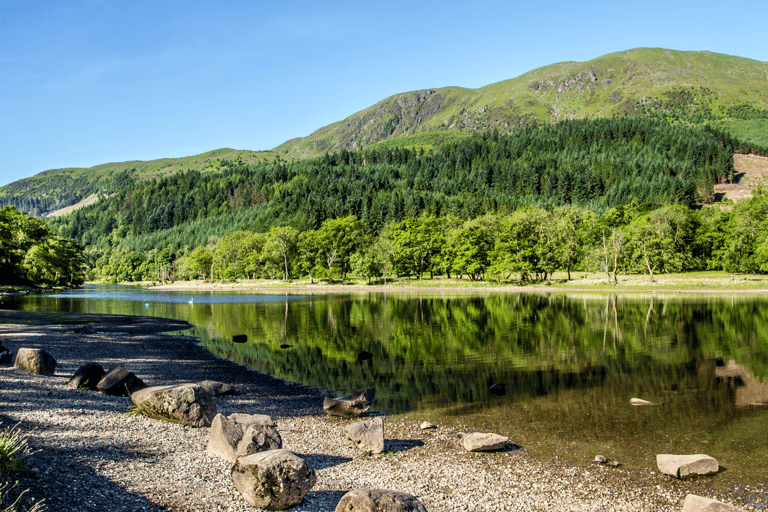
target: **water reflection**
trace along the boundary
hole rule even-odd
[[[711,452],[715,449],[745,456],[737,463],[748,473],[759,472],[756,456],[767,457],[768,302],[759,296],[721,297],[511,294],[393,295],[379,294],[327,296],[159,293],[113,286],[21,299],[13,307],[162,316],[187,320],[197,326],[193,331],[212,352],[282,378],[345,393],[365,386],[377,388],[376,406],[389,412],[436,413],[480,423],[531,445],[559,439],[574,452],[583,444],[593,451],[600,446],[612,456],[647,468],[656,452]],[[665,403],[661,408],[634,408],[628,405],[632,396]],[[234,334],[247,334],[248,344],[230,343]],[[492,393],[492,384],[504,384],[505,394]]]

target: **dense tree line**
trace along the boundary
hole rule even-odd
[[[343,279],[350,272],[367,268],[365,275],[464,275],[472,279],[549,277],[554,270],[569,270],[590,261],[577,247],[603,247],[602,265],[612,271],[643,268],[648,273],[697,268],[761,269],[715,244],[710,253],[690,255],[681,262],[658,261],[658,253],[669,249],[647,244],[648,234],[676,215],[708,226],[717,215],[691,212],[690,208],[714,201],[714,184],[733,179],[733,152],[741,144],[716,129],[685,127],[662,120],[628,118],[569,121],[550,126],[522,129],[509,136],[491,132],[446,141],[433,151],[385,145],[357,151],[342,151],[303,161],[276,160],[249,165],[238,159],[223,162],[221,173],[190,172],[129,184],[110,197],[48,222],[59,236],[74,239],[88,247],[88,264],[99,273],[123,280],[180,277],[294,277],[305,275]],[[620,251],[632,235],[639,244],[631,257]],[[581,233],[576,225],[594,223],[603,222],[599,232]],[[717,225],[730,231],[720,237],[730,240],[736,227],[730,220]],[[560,260],[545,247],[565,243]],[[394,244],[414,244],[409,251],[386,252]],[[229,244],[251,260],[245,261],[222,248]],[[275,243],[276,229],[283,230],[281,243]],[[638,218],[624,219],[623,211],[632,211]],[[306,256],[287,255],[295,247]],[[662,206],[663,215],[649,213]],[[751,246],[743,254],[756,254]]]
[[[59,234],[91,246],[110,236],[119,240],[177,227],[186,223],[250,209],[249,228],[265,232],[273,225],[290,225],[300,230],[317,229],[325,219],[356,215],[368,234],[378,233],[386,223],[428,212],[436,216],[452,215],[466,220],[490,212],[511,212],[523,205],[552,207],[572,204],[598,211],[630,202],[691,205],[713,201],[713,183],[732,178],[734,143],[727,134],[706,128],[683,127],[651,119],[604,119],[570,121],[547,127],[523,129],[510,135],[487,133],[447,142],[432,152],[402,148],[376,147],[354,152],[343,151],[308,160],[289,162],[278,160],[248,166],[240,160],[223,162],[221,173],[189,172],[132,184],[111,197],[51,222]]]
[[[61,238],[53,235],[45,223],[10,206],[0,208],[0,274],[3,284],[23,284],[57,286],[68,286],[82,283],[84,276],[84,252],[83,247],[69,239]]]
[[[734,273],[768,273],[768,192],[758,187],[753,198],[737,204],[731,212],[711,206],[696,210],[678,204],[651,209],[633,204],[611,208],[601,214],[571,205],[548,208],[524,206],[510,213],[488,213],[466,221],[450,215],[439,217],[426,214],[390,222],[376,235],[367,234],[363,223],[355,216],[324,220],[318,229],[301,231],[289,226],[274,226],[267,232],[240,230],[197,247],[177,249],[170,245],[164,248],[141,251],[124,246],[105,251],[94,248],[89,251],[95,274],[122,281],[196,279],[285,279],[300,278],[344,280],[351,274],[370,279],[394,276],[420,278],[439,276],[501,282],[524,281],[550,281],[554,272],[565,272],[570,280],[574,271],[601,272],[615,284],[619,273],[645,273],[653,281],[658,274],[696,270],[724,270]]]

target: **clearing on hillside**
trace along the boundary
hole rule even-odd
[[[727,200],[737,201],[751,197],[753,188],[760,183],[768,184],[768,157],[759,156],[748,154],[734,154],[734,164],[736,172],[733,183],[717,184],[714,186],[716,201],[721,202]]]

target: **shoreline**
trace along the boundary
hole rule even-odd
[[[392,284],[374,284],[354,283],[326,284],[297,281],[290,282],[259,280],[244,280],[236,282],[213,282],[200,280],[165,283],[146,282],[121,284],[141,286],[157,291],[192,292],[238,291],[242,292],[322,294],[393,293],[540,293],[647,294],[748,294],[761,295],[768,294],[768,275],[759,281],[760,287],[717,287],[707,286],[711,280],[707,279],[697,280],[678,279],[666,280],[661,278],[653,285],[636,279],[616,286],[606,287],[602,284],[564,286],[555,284],[551,285],[497,285],[482,283],[464,284],[459,280],[450,280],[440,279],[409,282],[398,281]],[[748,286],[752,284],[748,279],[738,281]],[[717,279],[716,284],[723,284],[723,279]]]
[[[748,510],[759,510],[768,500],[768,490],[749,488],[714,489],[709,483],[718,476],[678,481],[652,470],[632,471],[602,466],[569,464],[557,459],[535,459],[524,446],[493,453],[468,453],[461,448],[456,434],[474,429],[441,425],[435,430],[421,431],[417,422],[404,417],[384,417],[387,449],[381,456],[363,457],[346,439],[343,427],[355,421],[326,417],[322,412],[323,391],[268,376],[211,354],[192,337],[157,334],[183,328],[184,322],[156,318],[110,315],[0,311],[0,341],[12,351],[24,347],[47,349],[58,361],[55,377],[36,376],[8,366],[0,366],[0,419],[5,427],[18,422],[37,452],[29,459],[35,475],[20,478],[20,486],[30,489],[30,495],[47,499],[49,510],[117,510],[233,510],[251,510],[230,483],[228,463],[205,452],[207,429],[195,429],[126,414],[127,400],[66,387],[66,381],[80,365],[94,360],[106,368],[120,365],[140,376],[149,386],[211,379],[229,383],[240,389],[241,395],[214,398],[219,411],[227,415],[236,412],[270,414],[276,419],[285,447],[305,458],[318,473],[318,483],[295,510],[330,511],[346,491],[362,487],[382,487],[414,494],[431,511],[490,510],[642,510],[653,511],[680,510],[685,494],[692,493],[732,503]],[[75,326],[92,325],[92,332],[74,333]]]

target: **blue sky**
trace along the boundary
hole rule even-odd
[[[223,147],[265,150],[344,118],[393,94],[424,88],[454,86],[474,88],[514,77],[541,66],[562,61],[586,61],[611,52],[640,47],[660,47],[681,50],[705,50],[768,61],[768,37],[764,36],[768,5],[765,1],[667,1],[625,2],[431,1],[364,2],[360,1],[232,1],[228,2],[87,0],[0,0],[0,186],[53,168],[94,166],[101,163],[188,156]]]

